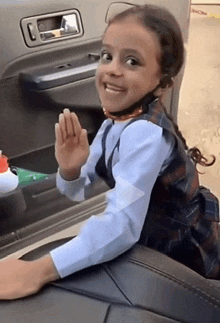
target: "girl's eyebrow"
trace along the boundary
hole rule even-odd
[[[114,46],[112,46],[108,44],[102,43],[102,47],[112,48]]]
[[[127,53],[127,51],[139,54],[139,51],[136,50],[132,48],[126,48],[122,49],[122,51],[126,51]],[[114,46],[110,44],[102,43],[102,47],[105,47],[114,49]]]

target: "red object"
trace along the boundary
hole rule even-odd
[[[4,156],[1,156],[0,159],[0,173],[6,172],[8,169],[8,158]]]

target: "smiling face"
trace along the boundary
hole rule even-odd
[[[142,26],[134,17],[127,17],[121,21],[113,22],[107,29],[103,37],[103,43],[100,63],[96,75],[96,86],[101,102],[102,107],[109,112],[117,112],[128,108],[154,89],[160,82],[161,75],[159,63],[160,55],[160,45],[156,35],[151,31]]]

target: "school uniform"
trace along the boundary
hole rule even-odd
[[[162,106],[159,101],[155,101],[154,103],[145,108],[146,113],[129,122],[128,126],[139,119],[147,120],[156,124],[163,128],[167,132],[172,133],[175,138],[175,144],[171,155],[169,159],[169,164],[159,175],[154,185],[152,192],[149,206],[139,243],[155,249],[164,253],[178,260],[207,277],[214,278],[220,273],[220,247],[218,234],[219,214],[219,206],[217,198],[207,189],[199,186],[198,174],[194,164],[185,151],[182,142],[176,133],[173,124],[166,116]],[[104,153],[98,163],[96,168],[97,172],[106,180],[110,187],[114,187],[115,183],[111,170],[111,156],[108,162],[108,167],[105,169],[104,157]],[[119,140],[114,148],[119,147],[120,143]]]
[[[51,256],[60,275],[62,277],[89,266],[112,259],[130,248],[133,244],[137,242],[162,252],[182,262],[205,276],[213,278],[218,276],[220,265],[220,251],[218,237],[218,228],[219,214],[218,201],[207,189],[199,187],[198,175],[194,164],[185,152],[182,142],[176,134],[172,122],[167,118],[159,101],[155,99],[153,103],[143,105],[144,112],[141,116],[125,122],[115,122],[108,119],[102,125],[92,145],[90,156],[78,180],[71,182],[64,181],[58,173],[57,178],[57,185],[63,193],[75,200],[82,200],[86,193],[85,187],[90,186],[100,177],[104,179],[111,189],[107,194],[107,207],[102,217],[91,217],[86,223],[78,236],[66,244],[52,251]]]

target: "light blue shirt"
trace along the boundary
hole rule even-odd
[[[106,140],[106,162],[120,135],[120,143],[119,150],[115,150],[112,163],[112,172],[116,182],[115,187],[106,193],[107,207],[101,216],[94,215],[88,219],[77,237],[50,252],[52,259],[60,277],[64,277],[87,267],[113,259],[133,246],[139,239],[148,208],[151,192],[154,184],[159,174],[168,165],[174,142],[174,138],[160,127],[146,120],[139,120],[133,123],[124,129],[129,120],[124,121],[115,121],[108,134]],[[82,201],[86,196],[86,186],[94,183],[98,180],[98,176],[95,171],[95,166],[101,155],[102,151],[101,141],[104,130],[113,121],[108,119],[103,122],[90,148],[90,155],[86,163],[82,168],[80,178],[74,181],[64,181],[58,173],[57,175],[57,186],[60,191],[74,201]]]

